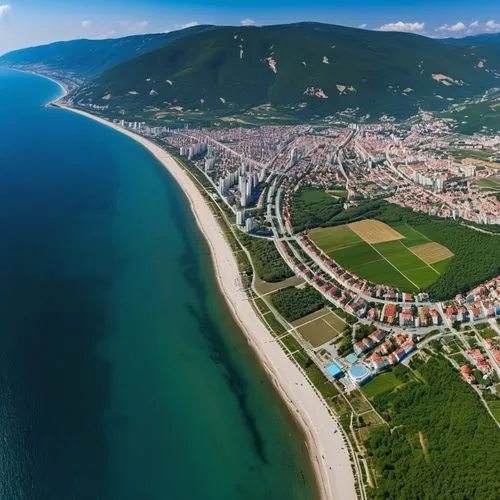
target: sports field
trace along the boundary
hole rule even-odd
[[[404,291],[415,293],[433,284],[445,270],[453,254],[446,248],[430,240],[410,226],[405,224],[392,227],[377,220],[365,220],[351,224],[329,228],[314,229],[309,235],[318,247],[344,268],[363,278],[375,283],[393,286]]]
[[[343,319],[338,316],[327,308],[324,308],[291,323],[294,326],[303,338],[310,343],[313,348],[318,347],[330,341],[338,336],[344,331],[346,324]]]

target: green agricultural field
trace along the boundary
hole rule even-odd
[[[451,259],[440,261],[432,264],[428,264],[410,250],[414,247],[433,242],[408,224],[399,224],[393,228],[402,235],[404,239],[372,244],[368,243],[359,236],[347,225],[325,228],[320,228],[312,230],[309,235],[318,247],[345,269],[357,275],[374,283],[393,286],[404,291],[415,293],[428,287],[436,281],[446,269]]]
[[[357,235],[346,225],[334,227],[315,229],[309,234],[313,240],[326,254],[330,255],[331,252],[345,248],[348,248],[364,241]]]
[[[485,150],[487,151],[479,150],[472,149],[470,150],[456,150],[449,152],[455,159],[459,160],[467,158],[476,159],[485,161],[489,161],[490,157],[493,155],[493,151]]]
[[[349,255],[346,259],[336,260],[342,266],[352,271],[357,275],[371,282],[395,287],[402,290],[414,293],[419,289],[411,282],[399,271],[380,255],[377,259],[367,260],[372,258],[373,249],[368,245],[363,243],[367,248],[367,259],[353,262]]]
[[[480,188],[487,189],[500,190],[500,178],[492,177],[489,178],[479,179],[473,182],[475,183],[473,184]]]
[[[441,275],[443,275],[446,271],[449,265],[453,258],[449,258],[439,262],[432,264],[432,267]]]
[[[410,281],[418,288],[422,289],[432,284],[439,277],[439,273],[410,251],[400,240],[382,243],[375,245],[375,248]]]
[[[424,235],[406,223],[404,224],[393,225],[394,229],[405,237],[401,242],[407,247],[411,247],[430,242],[430,240]]]

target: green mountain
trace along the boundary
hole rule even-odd
[[[495,48],[500,49],[500,33],[496,33],[492,34],[484,34],[469,36],[461,38],[449,38],[442,40],[444,43],[456,45],[497,47]]]
[[[45,45],[12,51],[0,57],[0,65],[5,65],[16,68],[26,68],[39,69],[45,73],[65,73],[70,76],[83,80],[97,76],[107,69],[125,61],[162,47],[175,40],[205,31],[211,27],[208,26],[197,26],[192,28],[166,33],[137,35],[114,39],[94,40],[82,39],[78,40],[58,42]]]
[[[420,109],[442,109],[455,100],[479,94],[500,84],[500,52],[491,46],[459,46],[408,33],[370,31],[316,23],[293,24],[261,27],[219,27],[176,40],[166,46],[111,68],[72,95],[73,102],[86,107],[90,104],[107,107],[107,115],[149,117],[150,113],[167,112],[173,109],[208,111],[213,114],[235,114],[261,107],[290,111],[303,116],[326,115],[339,111],[356,109],[358,114],[408,116]]]

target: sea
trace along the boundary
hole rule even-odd
[[[319,496],[303,436],[235,324],[218,289],[206,243],[198,229],[182,191],[164,168],[138,143],[112,129],[68,111],[44,106],[62,92],[55,82],[30,74],[0,69],[0,500],[236,500],[240,499],[313,500]]]

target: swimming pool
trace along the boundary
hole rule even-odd
[[[361,363],[356,363],[350,368],[348,372],[350,377],[355,383],[359,385],[371,378],[371,372],[365,364]]]
[[[343,374],[343,370],[342,369],[339,365],[334,362],[332,363],[326,367],[326,370],[329,375],[334,378],[338,378],[339,377]]]

